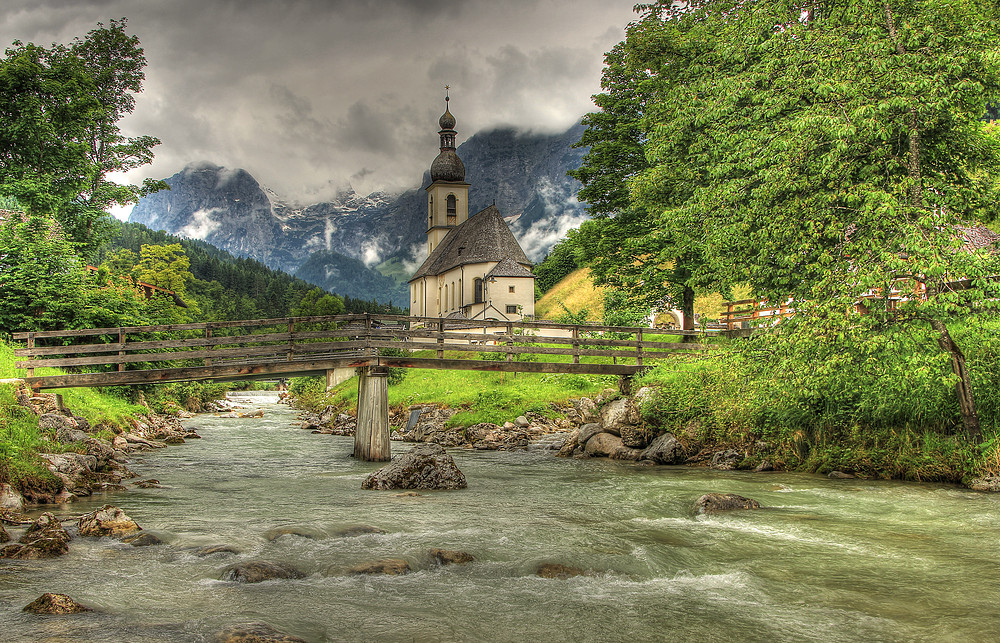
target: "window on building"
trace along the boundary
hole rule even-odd
[[[454,309],[456,308],[456,295],[455,282],[452,282],[451,287],[452,288],[451,295],[451,308]]]
[[[457,221],[457,200],[455,195],[448,195],[447,200],[447,221],[448,225],[455,225]]]
[[[507,305],[506,308],[506,313],[509,314],[517,314],[518,310],[518,306],[516,305]]]
[[[482,278],[474,278],[474,303],[481,303],[484,301],[483,282]]]
[[[515,294],[515,286],[511,285],[510,287],[509,285],[509,293],[513,294],[514,292]]]

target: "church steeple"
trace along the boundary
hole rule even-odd
[[[449,110],[450,97],[447,92],[450,87],[446,86],[446,108],[444,114],[439,118],[440,152],[433,162],[430,169],[431,185],[426,188],[428,195],[428,226],[427,230],[428,254],[434,250],[451,230],[468,219],[468,192],[469,184],[465,182],[465,169],[464,164],[457,154],[455,125],[456,120]]]
[[[450,97],[447,92],[450,87],[446,86],[446,109],[444,113],[439,119],[440,153],[431,166],[431,180],[436,181],[461,182],[465,180],[465,169],[464,164],[458,156],[456,150],[456,139],[457,133],[454,128],[457,121],[449,110]]]

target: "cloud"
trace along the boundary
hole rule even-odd
[[[292,0],[280,3],[260,0],[7,0],[0,12],[0,40],[9,43],[16,39],[47,45],[83,36],[99,22],[127,15],[129,31],[139,36],[148,61],[145,91],[138,97],[135,112],[121,122],[126,135],[148,134],[161,138],[153,165],[129,172],[129,181],[169,176],[193,159],[205,158],[227,167],[243,167],[270,188],[301,202],[319,201],[349,184],[364,193],[378,190],[397,191],[417,183],[437,150],[437,119],[443,108],[443,85],[452,85],[452,112],[457,116],[460,142],[481,129],[508,124],[535,131],[563,130],[592,108],[590,96],[598,90],[604,53],[623,37],[623,28],[633,17],[631,0],[465,0]]]

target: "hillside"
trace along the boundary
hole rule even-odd
[[[594,323],[601,323],[603,316],[605,287],[594,287],[590,274],[589,268],[582,268],[573,272],[564,278],[536,302],[535,309],[536,318],[554,320],[565,314],[567,308],[571,313],[577,313],[585,309],[589,311],[588,320]]]

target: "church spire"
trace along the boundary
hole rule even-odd
[[[450,87],[446,85],[446,110],[439,120],[440,153],[431,166],[431,181],[463,182],[465,178],[465,168],[456,151],[456,137],[457,133],[454,128],[456,123],[455,117],[451,114],[449,109],[450,97],[449,93]]]

